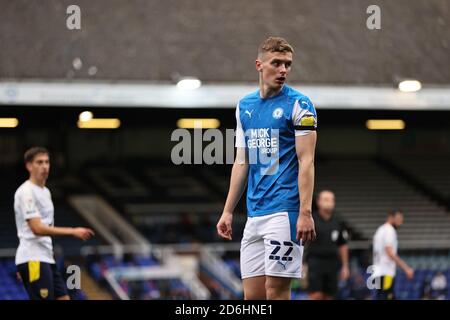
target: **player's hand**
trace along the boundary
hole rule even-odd
[[[414,276],[414,270],[412,268],[408,267],[405,271],[407,279],[410,280],[412,280]]]
[[[217,225],[217,232],[220,237],[228,240],[232,240],[232,221],[233,217],[232,213],[228,212],[223,212],[223,213]]]
[[[342,266],[340,273],[340,279],[345,281],[346,280],[350,277],[350,271],[348,266]]]
[[[73,236],[84,241],[88,240],[90,238],[95,235],[94,231],[88,228],[83,228],[79,227],[73,229]]]
[[[301,212],[297,221],[297,234],[296,236],[297,240],[301,240],[303,245],[307,243],[316,239],[316,236],[314,220],[311,214],[303,214]]]

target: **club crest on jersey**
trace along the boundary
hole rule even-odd
[[[40,289],[40,296],[45,299],[46,298],[48,297],[48,293],[49,293],[48,289],[44,288],[45,289]]]
[[[335,242],[336,242],[339,236],[339,234],[338,230],[333,230],[331,236],[332,241]]]
[[[272,114],[273,118],[278,119],[280,119],[282,117],[283,113],[283,109],[280,107],[279,107],[275,109]]]

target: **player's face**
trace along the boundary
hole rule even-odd
[[[45,180],[48,178],[50,166],[49,157],[47,154],[38,154],[34,157],[33,161],[27,164],[27,168],[30,173],[31,176],[40,181]]]
[[[334,210],[335,206],[335,197],[333,193],[328,191],[324,191],[320,193],[317,203],[318,207],[320,210],[324,210],[330,212],[332,212]]]
[[[396,228],[399,228],[403,223],[403,214],[401,213],[396,213],[394,217],[394,224]]]
[[[260,72],[263,84],[269,87],[275,89],[280,89],[284,84],[291,69],[292,61],[292,53],[288,52],[268,52],[263,54],[260,58],[256,60],[256,69]]]

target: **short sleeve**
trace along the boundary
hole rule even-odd
[[[338,246],[346,245],[348,243],[349,235],[347,230],[343,223],[340,223],[339,234],[337,242]]]
[[[18,208],[20,213],[24,218],[26,220],[33,218],[41,218],[41,215],[38,209],[35,198],[31,190],[25,187],[24,191],[18,198],[19,203],[18,204]]]
[[[394,247],[396,243],[396,235],[394,230],[392,229],[394,228],[389,228],[391,229],[387,229],[384,235],[384,242],[385,246],[390,246]]]
[[[306,97],[302,97],[301,99],[296,100],[294,106],[292,115],[292,119],[295,131],[295,136],[300,136],[309,134],[317,129],[317,114],[314,106],[310,100]]]
[[[241,122],[240,118],[239,103],[236,108],[236,113],[235,111],[236,119],[236,138],[235,147],[240,148],[245,148],[245,138],[244,133]]]

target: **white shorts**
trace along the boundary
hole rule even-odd
[[[264,275],[294,278],[301,278],[301,274],[303,250],[303,246],[296,241],[296,224],[298,213],[279,212],[273,214],[256,217],[248,217],[245,227],[243,237],[241,242],[240,257],[241,273],[242,279]]]

